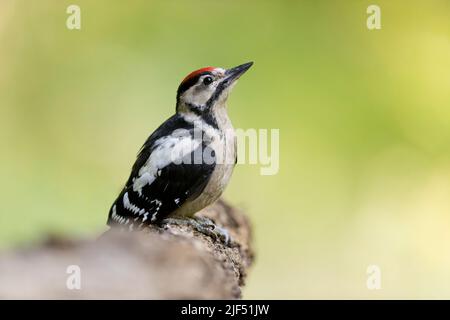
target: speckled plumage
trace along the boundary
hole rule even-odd
[[[132,169],[129,179],[110,209],[108,220],[108,224],[112,226],[117,225],[125,227],[130,230],[139,229],[148,224],[157,223],[168,217],[177,216],[191,216],[218,199],[229,182],[236,160],[236,141],[232,124],[227,114],[226,103],[230,91],[236,81],[252,64],[248,63],[228,70],[209,67],[192,72],[182,82],[177,92],[177,113],[164,122],[145,142]]]

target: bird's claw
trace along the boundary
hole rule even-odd
[[[212,236],[213,238],[221,240],[228,246],[231,242],[231,238],[228,231],[225,229],[216,225],[211,219],[203,217],[196,217],[194,218],[198,223],[200,227],[201,228],[205,228],[209,231],[206,231],[208,235]]]
[[[201,217],[197,217],[193,218],[167,218],[161,221],[162,225],[163,223],[166,230],[169,224],[176,225],[181,225],[190,226],[197,231],[201,233],[211,237],[215,240],[221,240],[225,245],[229,246],[232,240],[227,230],[223,228],[218,226],[211,220],[207,218]]]

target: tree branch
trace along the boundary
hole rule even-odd
[[[53,238],[38,246],[6,253],[0,255],[0,298],[13,298],[78,299],[220,299],[240,298],[248,268],[253,260],[253,252],[251,246],[251,230],[248,219],[240,212],[222,201],[218,201],[215,205],[198,213],[213,220],[217,225],[226,229],[233,239],[232,247],[195,231],[189,226],[172,226],[166,230],[155,227],[148,228],[144,231],[131,233],[112,230],[106,231],[98,240],[72,240]],[[80,266],[81,289],[68,290],[67,281],[72,282],[74,274],[65,272],[70,265]]]

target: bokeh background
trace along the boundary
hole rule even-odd
[[[47,232],[84,236],[104,230],[108,209],[127,177],[138,150],[148,135],[174,111],[175,91],[180,80],[193,69],[209,65],[229,67],[251,60],[256,64],[240,81],[229,100],[229,112],[237,128],[280,128],[280,172],[274,176],[260,176],[259,165],[239,165],[224,197],[245,209],[254,224],[257,259],[244,292],[244,298],[450,298],[450,1],[260,1],[113,1],[0,0],[0,200],[0,249],[23,246],[38,240]],[[382,30],[370,31],[366,28],[366,7],[374,3],[381,7]],[[373,264],[378,265],[382,273],[382,290],[368,290],[366,268]],[[66,9],[71,3],[81,6],[81,30],[68,30]]]

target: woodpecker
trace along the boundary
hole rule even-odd
[[[207,67],[189,73],[182,81],[178,88],[176,98],[176,113],[162,124],[151,134],[142,147],[133,166],[128,180],[109,211],[107,225],[116,226],[130,230],[140,230],[151,224],[161,225],[163,223],[186,224],[192,225],[198,231],[228,240],[229,238],[225,231],[215,226],[209,219],[193,217],[195,213],[215,202],[223,192],[229,181],[236,163],[236,138],[232,124],[228,116],[226,103],[230,92],[238,79],[252,66],[253,62],[249,62],[230,69]]]

